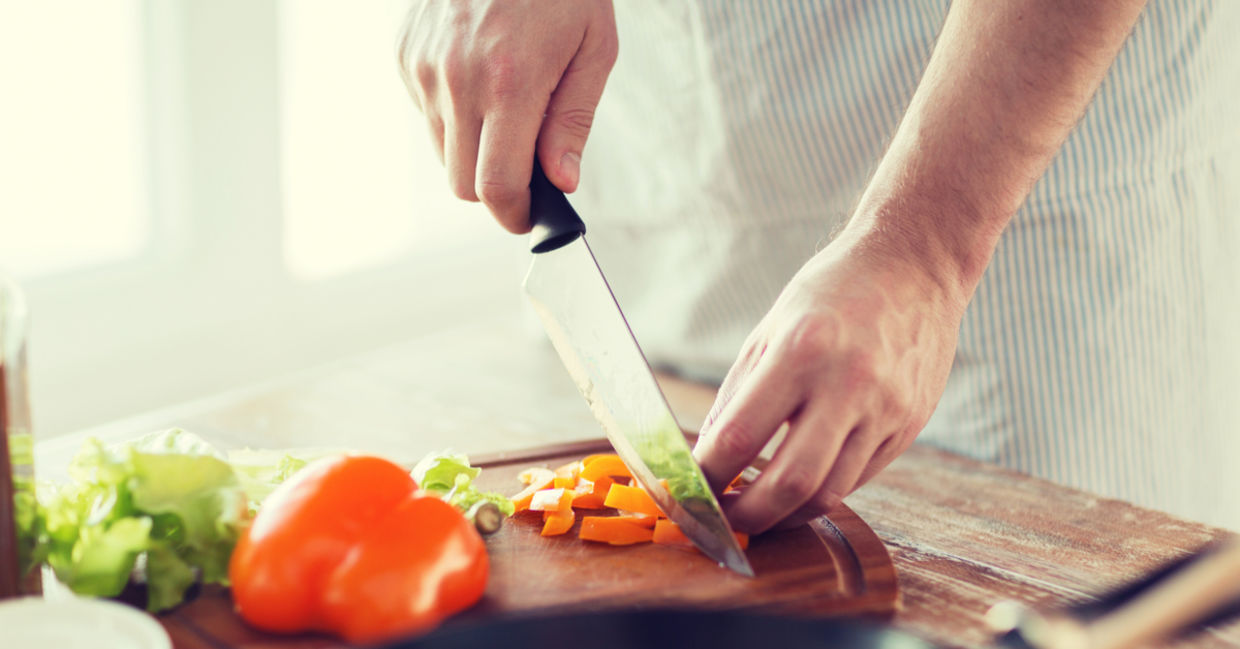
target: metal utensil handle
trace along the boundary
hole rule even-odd
[[[531,198],[530,216],[531,232],[531,252],[536,254],[548,252],[559,248],[575,240],[586,232],[585,224],[577,214],[562,191],[553,185],[546,177],[539,162],[535,160],[530,184]]]
[[[1092,648],[1101,649],[1116,649],[1159,638],[1178,630],[1201,622],[1213,616],[1221,609],[1234,605],[1240,598],[1240,542],[1234,542],[1206,551],[1153,585],[1123,606],[1099,618],[1087,626]]]
[[[988,616],[1004,634],[1001,638],[1003,644],[1013,647],[1093,649],[1122,649],[1142,644],[1225,618],[1240,606],[1240,539],[1211,546],[1186,559],[1160,570],[1132,587],[1123,589],[1113,597],[1104,597],[1102,604],[1109,608],[1099,611],[1095,605],[1079,609],[1041,614],[1010,603],[996,606]]]

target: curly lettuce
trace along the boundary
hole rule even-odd
[[[228,558],[249,517],[245,495],[231,466],[218,451],[197,436],[179,429],[171,429],[112,447],[105,447],[97,440],[89,439],[70,463],[70,483],[41,492],[42,526],[38,552],[52,568],[57,578],[78,594],[111,598],[121,593],[138,564],[143,563],[149,611],[162,611],[180,603],[192,582],[227,584]]]

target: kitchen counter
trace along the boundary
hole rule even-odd
[[[903,605],[889,620],[892,625],[941,644],[965,647],[988,646],[991,640],[982,616],[996,601],[1012,599],[1043,609],[1083,601],[1229,533],[1225,531],[1060,486],[919,444],[846,502],[876,531],[891,553],[900,581]],[[82,439],[89,434],[113,442],[174,425],[193,431],[222,448],[347,447],[411,462],[427,452],[450,446],[474,455],[598,437],[602,434],[549,345],[525,341],[518,325],[510,320],[485,320],[416,338],[405,343],[277,381],[40,443],[36,450],[39,478],[59,478]],[[683,426],[696,429],[713,400],[712,389],[667,377],[664,388]],[[1199,647],[1240,646],[1240,622],[1173,645]],[[218,639],[202,638],[194,629],[171,624],[178,649],[221,646]],[[303,646],[333,646],[321,640]]]

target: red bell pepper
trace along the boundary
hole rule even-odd
[[[241,617],[257,628],[279,632],[314,630],[336,633],[352,643],[370,643],[429,630],[448,616],[473,605],[484,593],[489,569],[485,545],[474,527],[458,510],[434,496],[420,491],[408,472],[390,461],[371,456],[343,456],[321,460],[302,469],[270,495],[237,545],[230,562],[233,600]]]

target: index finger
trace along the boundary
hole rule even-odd
[[[542,122],[543,108],[508,105],[484,117],[480,134],[477,171],[475,179],[475,192],[480,201],[484,203],[503,227],[512,233],[521,234],[530,231],[529,218],[530,199],[529,186],[532,173],[536,141]]]
[[[720,491],[756,457],[782,424],[791,418],[802,401],[802,390],[793,385],[788,372],[775,369],[775,363],[760,363],[743,381],[737,393],[700,438],[693,452],[713,490]]]

